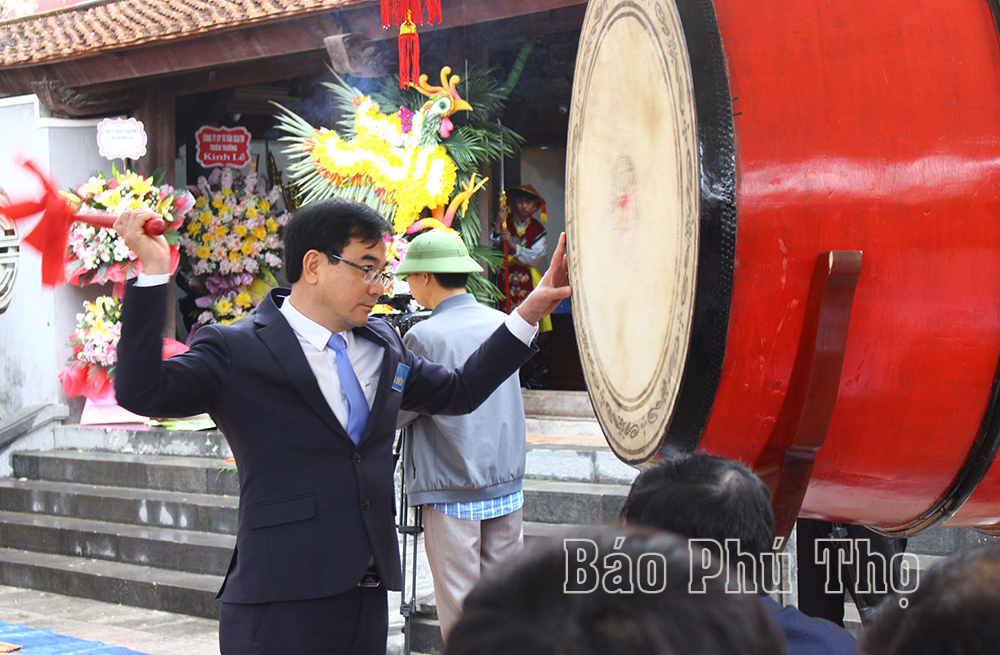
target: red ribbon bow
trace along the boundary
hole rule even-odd
[[[24,159],[20,164],[36,175],[43,185],[44,193],[40,200],[0,205],[0,213],[16,221],[25,219],[41,212],[42,216],[32,231],[23,240],[42,254],[42,285],[53,287],[65,281],[65,266],[69,231],[72,223],[79,220],[97,227],[111,228],[117,217],[105,214],[77,214],[67,199],[58,192],[54,178],[47,178],[35,163]],[[161,219],[151,219],[145,223],[145,231],[152,235],[163,234],[167,224]]]

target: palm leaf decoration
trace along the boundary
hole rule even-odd
[[[459,231],[471,253],[481,257],[494,270],[502,258],[489,248],[479,247],[480,223],[478,203],[464,198],[462,191],[478,188],[484,180],[477,178],[485,167],[517,152],[525,139],[499,123],[495,116],[501,114],[536,40],[524,45],[505,81],[497,82],[495,69],[470,69],[466,78],[456,85],[456,78],[442,74],[440,90],[436,96],[412,87],[400,90],[397,76],[381,78],[367,95],[331,70],[336,81],[324,83],[344,117],[338,122],[336,131],[315,127],[290,110],[278,104],[277,126],[288,135],[278,139],[287,144],[284,152],[292,158],[287,172],[294,182],[300,204],[332,197],[345,197],[368,204],[392,222],[397,233],[403,233],[427,207],[448,226]],[[470,276],[469,289],[479,300],[499,300],[502,296],[497,288],[481,276]],[[471,104],[472,112],[451,106],[442,110],[443,103]]]

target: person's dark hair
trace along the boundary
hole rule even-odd
[[[625,526],[614,528],[582,528],[572,533],[573,543],[556,538],[532,545],[486,574],[465,600],[462,615],[449,635],[445,655],[543,655],[556,654],[591,655],[770,655],[784,653],[783,636],[763,604],[754,595],[725,593],[724,575],[705,579],[704,593],[689,592],[692,564],[686,542],[672,534]],[[564,584],[573,583],[577,548],[588,540],[593,544],[594,564],[602,573],[601,582],[588,593],[567,593]],[[621,554],[641,565],[632,567],[633,593],[609,593],[605,555]],[[665,583],[642,587],[636,579],[652,560],[665,563]],[[701,559],[694,560],[693,572],[698,580],[702,580]]]
[[[739,539],[741,550],[759,559],[759,554],[772,551],[775,532],[774,518],[770,494],[765,484],[749,467],[733,460],[701,453],[690,453],[665,460],[643,471],[634,481],[621,513],[622,519],[629,525],[640,525],[673,532],[688,538],[715,540],[721,544],[727,539]]]
[[[989,655],[996,653],[1000,639],[1000,548],[996,543],[956,552],[933,566],[921,576],[916,589],[910,593],[891,596],[881,604],[862,633],[860,641],[861,652],[870,655]]]
[[[467,285],[469,273],[433,273],[438,283],[442,288],[451,290],[458,289],[464,289]]]
[[[297,210],[285,228],[284,235],[285,276],[292,285],[301,278],[304,255],[311,249],[328,254],[340,255],[351,239],[357,239],[367,246],[373,245],[392,231],[390,224],[375,210],[361,203],[341,198],[333,198],[310,203]]]

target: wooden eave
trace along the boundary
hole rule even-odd
[[[72,54],[0,66],[0,97],[30,94],[46,87],[69,89],[121,89],[152,79],[169,77],[187,87],[184,92],[224,86],[224,80],[213,77],[212,69],[238,67],[252,74],[255,69],[261,79],[276,79],[279,70],[295,68],[297,56],[315,64],[325,56],[324,38],[331,35],[353,33],[372,41],[395,38],[398,30],[382,28],[378,2],[352,0],[313,0],[309,8],[239,22],[205,25],[193,30],[132,39],[127,42],[105,43]],[[443,0],[443,24],[420,27],[421,32],[459,27],[554,11],[586,4],[585,0],[463,0],[459,3]]]

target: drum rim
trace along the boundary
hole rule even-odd
[[[723,45],[713,2],[709,0],[675,0],[690,59],[697,119],[696,124],[700,156],[700,195],[698,259],[693,313],[688,350],[672,416],[660,445],[660,454],[692,451],[697,448],[713,408],[725,358],[735,266],[737,226],[736,153],[733,105]]]
[[[567,166],[567,211],[575,216],[579,196],[574,190],[586,162],[582,157],[587,106],[579,103],[586,97],[602,45],[609,36],[607,27],[625,17],[631,23],[638,22],[654,40],[660,39],[662,63],[677,95],[672,98],[679,103],[677,115],[664,116],[686,126],[679,129],[678,175],[681,194],[679,237],[684,236],[679,256],[684,258],[683,278],[673,292],[684,301],[676,309],[684,312],[671,317],[684,323],[668,333],[662,348],[651,354],[657,362],[648,386],[635,395],[624,396],[620,389],[596,381],[608,382],[606,370],[590,343],[592,314],[588,310],[586,289],[581,288],[579,302],[574,301],[574,308],[583,311],[574,321],[582,364],[597,418],[606,434],[608,443],[619,459],[629,463],[641,463],[657,456],[671,417],[665,412],[667,404],[674,410],[684,372],[694,307],[697,258],[700,244],[696,231],[699,223],[702,190],[697,119],[689,64],[679,15],[663,0],[645,0],[637,4],[626,0],[602,0],[588,6],[575,73],[573,118],[570,126]],[[641,431],[643,439],[637,448],[631,449],[611,434],[634,438]],[[577,247],[578,230],[567,229],[567,245],[571,252]],[[574,270],[583,260],[578,257],[571,260],[570,279],[575,280]]]
[[[697,262],[693,304],[687,347],[671,415],[657,445],[642,450],[654,453],[652,458],[634,457],[618,451],[612,441],[607,441],[619,459],[631,465],[643,465],[678,452],[690,452],[698,447],[712,411],[725,360],[735,267],[737,227],[736,153],[733,104],[720,30],[712,0],[675,0],[675,5],[684,36],[691,70],[699,157],[698,225]],[[602,428],[606,429],[601,416],[598,412]]]

